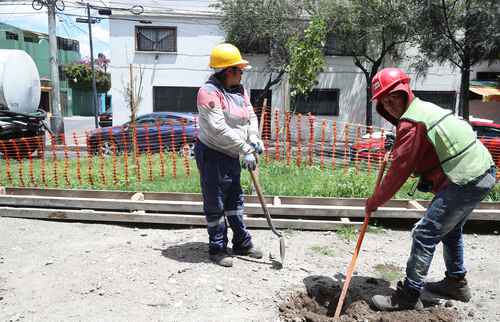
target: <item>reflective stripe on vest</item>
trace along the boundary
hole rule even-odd
[[[434,147],[440,161],[440,166],[451,181],[457,184],[466,184],[481,175],[486,171],[494,164],[491,156],[489,152],[479,140],[477,140],[476,135],[471,126],[466,122],[457,118],[448,110],[442,108],[432,103],[415,98],[401,118],[415,122],[422,123],[426,126],[428,139]]]

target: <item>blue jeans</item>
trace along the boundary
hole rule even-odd
[[[412,232],[413,242],[410,256],[407,263],[405,286],[420,292],[424,284],[424,279],[428,272],[436,246],[439,242],[443,243],[444,258],[447,271],[446,275],[453,277],[463,277],[466,273],[464,262],[463,226],[472,212],[487,195],[495,185],[496,170],[493,166],[483,175],[464,185],[450,184],[436,195],[429,206],[425,215],[421,220],[417,222]]]
[[[244,223],[244,216],[243,194],[240,182],[241,167],[238,158],[233,158],[210,148],[198,141],[195,147],[195,156],[200,176],[200,181],[203,198],[204,213],[206,218],[209,238],[209,252],[212,254],[226,250],[228,244],[226,217],[229,225],[233,231],[233,249],[246,249],[252,247],[251,237]]]

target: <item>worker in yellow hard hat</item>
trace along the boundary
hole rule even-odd
[[[209,257],[214,263],[226,267],[232,266],[232,258],[227,249],[228,240],[227,235],[227,222],[233,231],[232,246],[232,254],[246,256],[254,258],[262,258],[262,252],[254,246],[251,236],[245,225],[243,218],[243,196],[240,180],[241,167],[240,158],[243,167],[254,171],[257,163],[254,153],[262,153],[263,144],[259,137],[257,118],[255,114],[247,93],[241,84],[242,73],[250,67],[248,61],[242,59],[240,52],[234,45],[224,43],[214,47],[210,56],[210,67],[215,71],[200,89],[197,96],[197,106],[199,114],[199,130],[198,141],[195,148],[195,155],[200,175],[200,181],[209,236]]]

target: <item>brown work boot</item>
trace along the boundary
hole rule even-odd
[[[254,246],[250,246],[252,247],[240,249],[234,248],[233,249],[233,255],[247,256],[253,258],[257,259],[261,259],[263,256],[263,254],[261,250]]]
[[[418,291],[404,287],[403,282],[398,282],[396,291],[390,296],[377,295],[373,296],[370,300],[372,306],[376,309],[380,311],[390,311],[413,310],[419,310],[423,309],[423,305],[420,299],[420,295]]]
[[[464,278],[466,277],[458,278],[446,275],[444,279],[440,281],[436,282],[430,282],[425,284],[425,289],[434,294],[450,298],[456,300],[464,302],[469,302],[471,298],[471,292],[467,280]]]
[[[209,254],[209,257],[212,262],[220,266],[227,267],[232,267],[233,265],[233,261],[231,256],[225,251],[220,251],[220,252]]]

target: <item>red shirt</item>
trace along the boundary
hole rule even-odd
[[[375,207],[379,207],[388,201],[401,187],[412,174],[424,174],[423,177],[432,182],[432,190],[435,194],[445,188],[450,182],[439,165],[439,160],[433,145],[428,141],[426,128],[423,123],[418,123],[406,120],[402,120],[397,124],[396,139],[392,153],[393,158],[390,166],[383,180],[374,193],[372,199]]]

